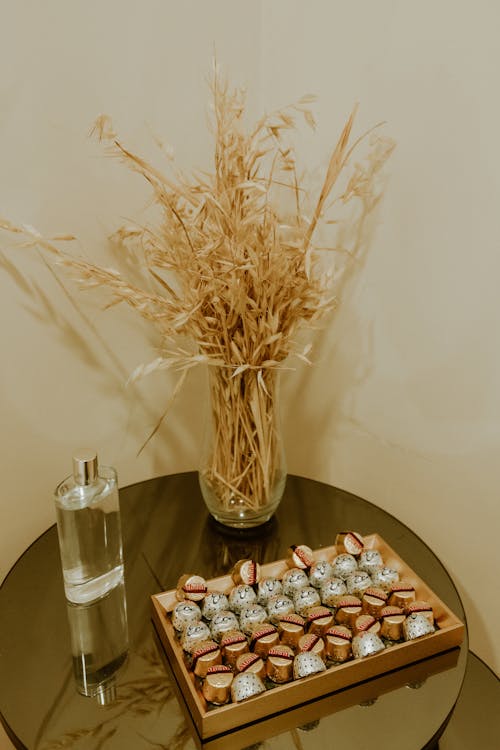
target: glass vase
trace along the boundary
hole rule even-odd
[[[209,397],[199,474],[200,487],[208,510],[217,521],[229,527],[244,528],[257,526],[269,520],[277,508],[282,497],[286,481],[286,467],[279,413],[279,374],[274,370],[261,370],[247,369],[239,373],[232,368],[210,367],[208,377]]]

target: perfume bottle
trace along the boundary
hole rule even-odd
[[[98,466],[96,452],[80,452],[73,457],[73,474],[58,485],[55,492],[55,503],[60,552],[71,637],[74,671],[78,689],[82,694],[97,696],[105,690],[105,686],[125,660],[128,652],[128,636],[122,543],[118,489],[116,472],[112,467]]]

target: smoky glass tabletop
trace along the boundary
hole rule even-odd
[[[127,661],[116,676],[116,693],[107,706],[77,693],[73,675],[69,631],[55,526],[51,528],[32,544],[12,569],[0,589],[0,712],[5,726],[16,746],[33,750],[139,750],[167,748],[192,750],[199,745],[186,718],[171,677],[167,674],[151,620],[151,594],[174,588],[183,572],[198,572],[207,579],[228,573],[236,561],[248,557],[265,563],[285,557],[290,544],[304,543],[314,549],[332,544],[339,529],[353,529],[364,535],[376,531],[464,622],[463,607],[452,581],[436,555],[410,529],[372,503],[325,484],[289,475],[284,497],[274,519],[253,532],[231,531],[218,526],[209,516],[202,501],[195,473],[184,473],[142,482],[120,490],[124,545],[130,648]],[[451,713],[459,695],[467,665],[467,637],[461,647],[421,662],[416,670],[396,670],[393,676],[372,680],[359,692],[344,690],[320,703],[314,701],[295,727],[293,717],[255,732],[239,737],[237,732],[230,737],[231,750],[252,746],[273,749],[331,747],[331,738],[345,747],[413,750],[434,746]]]

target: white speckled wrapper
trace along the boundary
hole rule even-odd
[[[347,587],[344,580],[338,577],[332,577],[322,583],[320,590],[320,597],[323,604],[329,607],[336,607],[339,599],[347,593]]]
[[[383,558],[378,550],[364,550],[360,555],[358,561],[358,569],[366,572],[370,575],[384,566]]]
[[[383,651],[385,647],[383,642],[380,637],[376,634],[368,632],[362,632],[354,637],[352,641],[352,651],[355,658],[364,658]]]
[[[388,567],[383,567],[374,572],[371,577],[374,586],[380,588],[385,591],[389,591],[391,586],[399,580],[399,573],[395,569]]]
[[[256,603],[257,599],[257,596],[253,588],[247,584],[239,584],[232,589],[229,594],[229,608],[238,614],[247,606]]]
[[[310,585],[316,588],[321,588],[321,585],[328,579],[333,577],[333,568],[330,562],[326,560],[320,560],[312,565],[309,572],[309,581]]]
[[[203,617],[207,620],[211,620],[219,612],[229,609],[229,604],[227,596],[221,592],[209,592],[205,597],[202,604],[202,609],[201,609]]]
[[[199,606],[194,602],[187,600],[178,603],[174,608],[171,615],[173,628],[180,633],[189,625],[200,621],[202,616]]]
[[[346,583],[348,594],[357,596],[361,598],[364,592],[373,585],[372,580],[368,573],[359,570],[349,575],[346,579]]]
[[[296,613],[302,616],[306,615],[308,610],[313,607],[321,604],[321,600],[318,591],[314,587],[308,586],[296,592],[293,598],[293,602]]]
[[[347,553],[341,553],[334,558],[332,562],[333,576],[338,577],[345,580],[349,575],[357,570],[357,562],[354,556]]]
[[[291,568],[284,573],[282,579],[283,592],[285,596],[291,597],[302,588],[310,586],[309,579],[305,571],[298,568]]]
[[[405,641],[413,640],[435,632],[435,628],[434,627],[423,613],[412,613],[407,617],[403,623],[403,633]]]
[[[234,630],[239,630],[240,628],[238,620],[235,614],[229,610],[225,610],[218,613],[212,618],[210,629],[212,636],[218,643],[224,634]]]
[[[295,656],[293,664],[293,673],[294,679],[299,679],[307,676],[325,671],[326,667],[321,657],[314,653],[306,652],[302,652]]]
[[[210,630],[207,624],[200,621],[189,625],[184,629],[181,641],[182,648],[187,652],[190,653],[194,650],[199,643],[210,639]]]
[[[282,615],[290,614],[295,612],[293,601],[288,596],[280,595],[271,598],[268,603],[267,608],[269,619],[272,623],[277,624]]]
[[[262,680],[258,675],[251,673],[240,673],[235,676],[231,685],[231,697],[233,702],[241,702],[261,693],[265,692],[265,686]]]
[[[268,577],[261,580],[258,585],[257,596],[257,602],[262,605],[266,606],[270,598],[282,594],[283,588],[281,581],[279,579],[272,577]]]
[[[256,625],[262,624],[268,620],[268,615],[266,610],[262,605],[256,604],[252,604],[242,609],[239,616],[240,626],[241,630],[247,635],[251,635]]]

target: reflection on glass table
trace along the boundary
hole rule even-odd
[[[363,534],[378,532],[394,548],[460,619],[465,620],[462,605],[448,574],[433,552],[404,525],[369,502],[330,486],[296,477],[289,477],[285,495],[276,517],[265,527],[253,533],[226,532],[211,521],[201,500],[196,474],[189,473],[147,481],[121,490],[130,648],[128,658],[116,674],[114,695],[107,695],[107,706],[78,694],[73,675],[70,634],[60,570],[56,532],[53,527],[40,537],[18,561],[0,589],[0,710],[3,722],[16,747],[40,750],[96,750],[166,748],[191,750],[200,745],[186,717],[175,683],[167,673],[150,618],[150,595],[173,587],[184,572],[201,572],[208,578],[227,573],[238,559],[249,556],[266,563],[284,557],[290,544],[303,542],[314,548],[331,545],[338,530],[351,527]],[[466,638],[462,647],[299,707],[297,715],[285,711],[266,726],[262,721],[239,734],[217,739],[219,746],[236,750],[259,742],[263,748],[317,748],[345,742],[347,746],[407,750],[435,747],[457,700],[468,667]],[[215,741],[205,746],[218,750]]]

